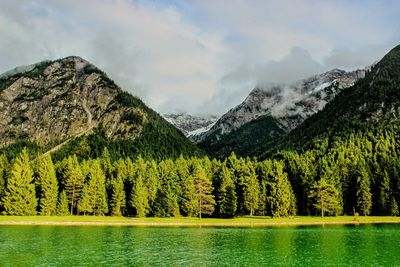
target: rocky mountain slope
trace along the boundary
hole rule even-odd
[[[322,110],[305,121],[288,135],[280,141],[280,145],[276,149],[306,149],[310,147],[319,146],[321,142],[325,141],[332,142],[338,137],[347,138],[350,133],[359,132],[363,133],[368,132],[399,132],[400,112],[400,45],[393,49],[368,71],[365,78],[361,79],[353,86],[342,91]],[[264,151],[268,151],[271,147],[266,146]],[[369,134],[373,137],[373,133]]]
[[[177,128],[182,131],[183,134],[191,140],[194,141],[196,137],[207,131],[214,125],[217,120],[217,116],[197,116],[186,113],[167,113],[162,116],[169,122]]]
[[[158,156],[194,152],[198,151],[181,133],[138,99],[121,90],[106,74],[82,58],[76,57],[68,57],[60,60],[35,64],[25,67],[21,67],[0,75],[0,143],[3,148],[23,140],[33,143],[45,151],[50,150],[55,151],[71,141],[79,139],[91,146],[97,146],[108,147],[116,153],[125,155],[144,152]],[[87,137],[101,137],[102,144]],[[71,151],[76,152],[74,146],[67,146]],[[129,145],[125,146],[123,141],[129,141]],[[162,152],[156,149],[162,147]]]
[[[232,109],[220,118],[210,130],[201,135],[199,139],[200,147],[204,148],[210,154],[218,157],[222,157],[234,151],[243,156],[251,155],[248,151],[253,151],[255,147],[262,143],[271,142],[294,129],[306,119],[320,110],[337,95],[340,91],[353,85],[356,81],[365,76],[366,70],[359,70],[351,72],[346,72],[337,68],[328,72],[302,80],[290,85],[273,85],[262,88],[255,88],[244,101],[243,103]]]

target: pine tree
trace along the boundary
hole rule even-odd
[[[113,216],[121,216],[122,214],[122,210],[125,208],[126,204],[126,196],[124,188],[124,182],[127,176],[127,173],[126,166],[123,160],[118,160],[115,165],[114,167],[115,171],[115,177],[111,182],[111,189],[110,210],[110,214]]]
[[[101,168],[99,160],[93,160],[91,166],[91,170],[89,174],[89,181],[88,185],[87,190],[90,196],[89,202],[91,206],[94,215],[104,215],[108,212],[108,208],[106,195],[105,180],[105,176]]]
[[[380,177],[381,179],[379,186],[379,213],[386,215],[389,215],[390,198],[391,194],[390,182],[390,178],[388,173],[387,170],[383,170],[382,176]]]
[[[114,167],[112,162],[109,150],[108,151],[107,147],[104,147],[100,160],[101,167],[106,179],[105,181],[106,191],[110,193],[111,189],[112,178],[113,170],[114,172],[113,167]]]
[[[67,195],[64,189],[60,194],[59,197],[57,205],[57,215],[61,216],[65,216],[69,214],[68,201]]]
[[[148,202],[150,207],[153,206],[160,184],[158,171],[157,167],[157,163],[154,161],[152,161],[147,164],[147,169],[144,181],[145,185],[145,186],[148,190]]]
[[[182,155],[174,162],[175,166],[177,177],[178,175],[179,183],[181,186],[182,193],[178,201],[180,209],[183,215],[188,216],[195,216],[195,212],[197,203],[195,199],[195,192],[193,176],[190,175],[190,168],[193,160],[186,160]]]
[[[131,175],[132,190],[130,195],[130,199],[129,203],[134,210],[136,216],[141,217],[145,217],[149,211],[150,205],[149,206],[148,188],[145,186],[144,179],[147,173],[147,164],[142,157],[138,157],[134,164],[135,171]]]
[[[310,191],[309,197],[313,200],[315,208],[321,212],[321,216],[324,217],[325,214],[336,215],[340,209],[340,206],[338,198],[339,193],[335,187],[324,179],[319,180],[321,181],[316,182],[313,186]]]
[[[370,214],[371,209],[372,205],[372,195],[370,191],[370,178],[368,173],[364,166],[362,169],[361,167],[360,173],[357,178],[357,192],[356,196],[357,198],[357,209],[360,213],[361,214],[366,216]]]
[[[9,215],[36,215],[37,199],[35,193],[35,186],[33,176],[33,171],[31,167],[29,158],[27,150],[23,149],[21,153],[15,160],[12,166],[11,171],[11,175],[7,181],[7,185],[3,201],[5,213]]]
[[[150,205],[149,207],[148,196],[148,190],[144,184],[143,179],[141,174],[136,177],[136,180],[134,186],[132,190],[131,202],[131,206],[135,208],[136,212],[137,217],[145,217],[149,211]]]
[[[178,200],[181,194],[181,188],[179,184],[179,178],[176,172],[174,164],[171,160],[163,160],[158,165],[158,171],[160,179],[160,187],[157,191],[156,198],[153,205],[152,209],[154,216],[163,217],[178,216],[180,215],[179,208]]]
[[[214,197],[212,194],[213,190],[212,183],[206,173],[204,169],[199,163],[195,163],[193,174],[194,183],[197,196],[198,204],[198,214],[201,220],[202,214],[211,215],[214,211],[215,207],[215,202]]]
[[[235,190],[235,185],[231,177],[231,172],[226,166],[226,164],[223,164],[219,173],[219,179],[218,198],[217,202],[219,211],[219,215],[222,217],[232,217],[235,215],[237,208],[237,198]]]
[[[254,167],[253,167],[251,162],[248,160],[244,166],[243,179],[242,183],[244,187],[244,205],[247,211],[249,212],[250,216],[254,216],[254,211],[258,208],[259,194],[259,185],[255,171]]]
[[[84,213],[82,214],[85,215],[88,213],[90,214],[93,213],[93,201],[92,197],[93,190],[89,190],[89,185],[87,184],[86,183],[83,187],[80,198],[77,205],[78,214]]]
[[[58,184],[55,169],[50,155],[48,155],[43,157],[38,160],[37,173],[37,180],[39,184],[40,192],[39,205],[40,211],[40,215],[56,215],[58,196]]]
[[[82,189],[84,184],[84,175],[83,175],[78,161],[76,155],[68,157],[64,171],[64,180],[66,192],[69,200],[70,208],[70,212],[72,216],[74,209],[77,205],[77,203],[80,198]]]

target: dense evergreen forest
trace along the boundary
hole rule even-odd
[[[78,214],[82,215],[143,216],[194,216],[227,217],[247,215],[263,215],[276,217],[297,215],[339,215],[343,214],[378,215],[399,215],[400,185],[399,177],[400,163],[398,152],[400,127],[391,126],[374,132],[362,131],[349,132],[347,136],[338,137],[333,140],[323,138],[315,148],[302,152],[282,151],[272,159],[261,161],[248,158],[238,158],[233,154],[222,161],[204,157],[178,158],[174,161],[169,159],[160,161],[145,160],[141,157],[112,159],[108,150],[104,149],[100,157],[91,159],[79,159],[74,155],[54,162],[50,156],[30,155],[25,149],[15,158],[9,159],[4,155],[0,157],[0,188],[2,213],[9,215],[57,215]]]
[[[109,141],[99,127],[92,135],[76,138],[50,156],[31,143],[18,142],[0,151],[0,212],[9,215],[67,215],[156,216],[160,217],[177,216],[191,216],[228,217],[248,215],[263,215],[276,217],[299,215],[399,215],[400,187],[400,126],[399,122],[400,110],[400,45],[388,54],[352,87],[344,90],[322,110],[307,120],[277,143],[263,145],[255,143],[258,158],[241,158],[233,154],[221,160],[207,158],[197,147],[188,143],[181,133],[156,115],[154,111],[148,111],[150,124],[144,128],[141,137],[131,140]],[[119,100],[128,105],[133,105],[135,99],[127,94]],[[235,139],[235,142],[250,143],[255,141]]]

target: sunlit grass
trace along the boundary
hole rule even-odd
[[[238,217],[229,219],[213,218],[203,218],[201,219],[190,217],[158,218],[151,217],[147,218],[121,217],[95,216],[0,216],[0,224],[16,224],[39,225],[114,225],[118,226],[122,225],[143,226],[264,226],[299,225],[330,224],[343,224],[366,223],[400,223],[400,217],[378,216],[348,216],[326,217],[298,216],[290,218],[274,218],[261,216],[245,217]]]

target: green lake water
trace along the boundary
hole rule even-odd
[[[393,266],[400,265],[400,225],[394,224],[379,225],[317,226],[291,227],[247,228],[177,228],[131,227],[83,227],[39,226],[0,226],[0,266],[7,266],[277,266]]]

